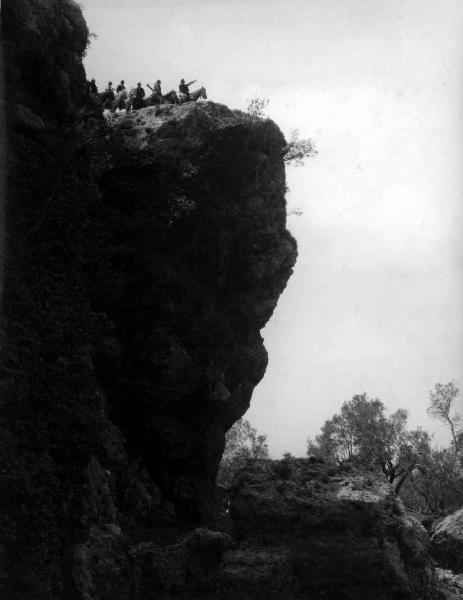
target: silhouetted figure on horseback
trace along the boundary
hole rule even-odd
[[[141,83],[137,83],[137,87],[135,91],[132,108],[134,109],[132,110],[137,110],[144,107],[145,105],[144,99],[145,93],[145,91],[141,85]]]
[[[189,86],[193,84],[197,80],[194,80],[188,83],[185,83],[185,80],[182,78],[179,85],[179,92],[180,100],[186,101],[190,101],[190,97]]]
[[[128,107],[129,103],[129,94],[125,88],[123,88],[117,93],[115,98],[110,109],[113,114],[117,109],[122,110]],[[127,110],[130,111],[130,106]]]
[[[171,91],[164,95],[163,96],[163,103],[173,104],[177,104],[179,103],[179,99],[177,94],[175,90],[171,90]]]
[[[163,98],[161,88],[161,80],[158,79],[154,84],[152,88],[148,83],[147,87],[151,90],[152,94],[150,99],[152,104],[158,104],[162,102]]]
[[[115,99],[115,95],[114,91],[112,87],[112,82],[110,81],[107,86],[104,92],[98,94],[103,109],[110,109]]]
[[[87,82],[87,91],[89,94],[96,95],[98,94],[98,89],[96,85],[95,79],[93,79],[89,82]]]

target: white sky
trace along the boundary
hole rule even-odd
[[[295,128],[315,141],[320,154],[301,168],[288,168],[289,206],[302,208],[303,216],[289,216],[288,225],[299,244],[299,257],[295,271],[273,317],[263,333],[270,360],[265,378],[256,390],[247,417],[259,431],[268,434],[271,453],[276,456],[287,450],[303,456],[308,435],[314,437],[323,423],[357,392],[380,398],[389,409],[408,408],[411,426],[421,425],[436,433],[437,442],[445,440],[444,429],[427,417],[428,392],[435,383],[455,379],[463,386],[463,159],[463,2],[459,0],[129,0],[82,0],[90,31],[97,34],[86,59],[87,73],[102,89],[107,81],[125,79],[129,85],[162,79],[164,92],[177,87],[181,76],[207,88],[209,99],[242,109],[253,96],[271,99],[267,112],[286,133]]]

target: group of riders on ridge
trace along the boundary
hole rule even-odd
[[[94,78],[87,85],[87,89],[89,94],[100,102],[104,108],[114,112],[118,109],[135,110],[157,104],[169,103],[174,104],[191,101],[195,101],[201,98],[207,99],[206,89],[202,87],[190,93],[189,88],[196,80],[186,83],[184,79],[181,79],[178,93],[172,90],[167,94],[163,95],[161,89],[161,80],[158,79],[151,87],[148,83],[147,86],[151,91],[151,95],[147,97],[141,83],[127,91],[124,80],[122,80],[115,90],[111,81],[108,84],[104,92],[98,94],[98,89]]]

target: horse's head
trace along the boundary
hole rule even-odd
[[[200,90],[200,97],[205,98],[203,99],[207,99],[206,87],[205,89],[205,87],[201,87]]]

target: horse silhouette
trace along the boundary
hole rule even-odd
[[[105,90],[105,91],[98,94],[97,95],[98,100],[101,104],[104,110],[105,109],[107,108],[110,109],[115,99],[115,95],[113,90]]]
[[[110,108],[111,112],[115,112],[117,109],[121,110],[125,108],[127,108],[127,104],[129,96],[129,94],[125,88],[118,93],[117,94]]]
[[[178,95],[180,103],[186,102],[189,101],[196,101],[201,98],[206,99],[207,99],[207,97],[206,88],[202,87],[198,89],[193,91],[189,94],[189,100],[187,94],[181,93],[180,91]]]

